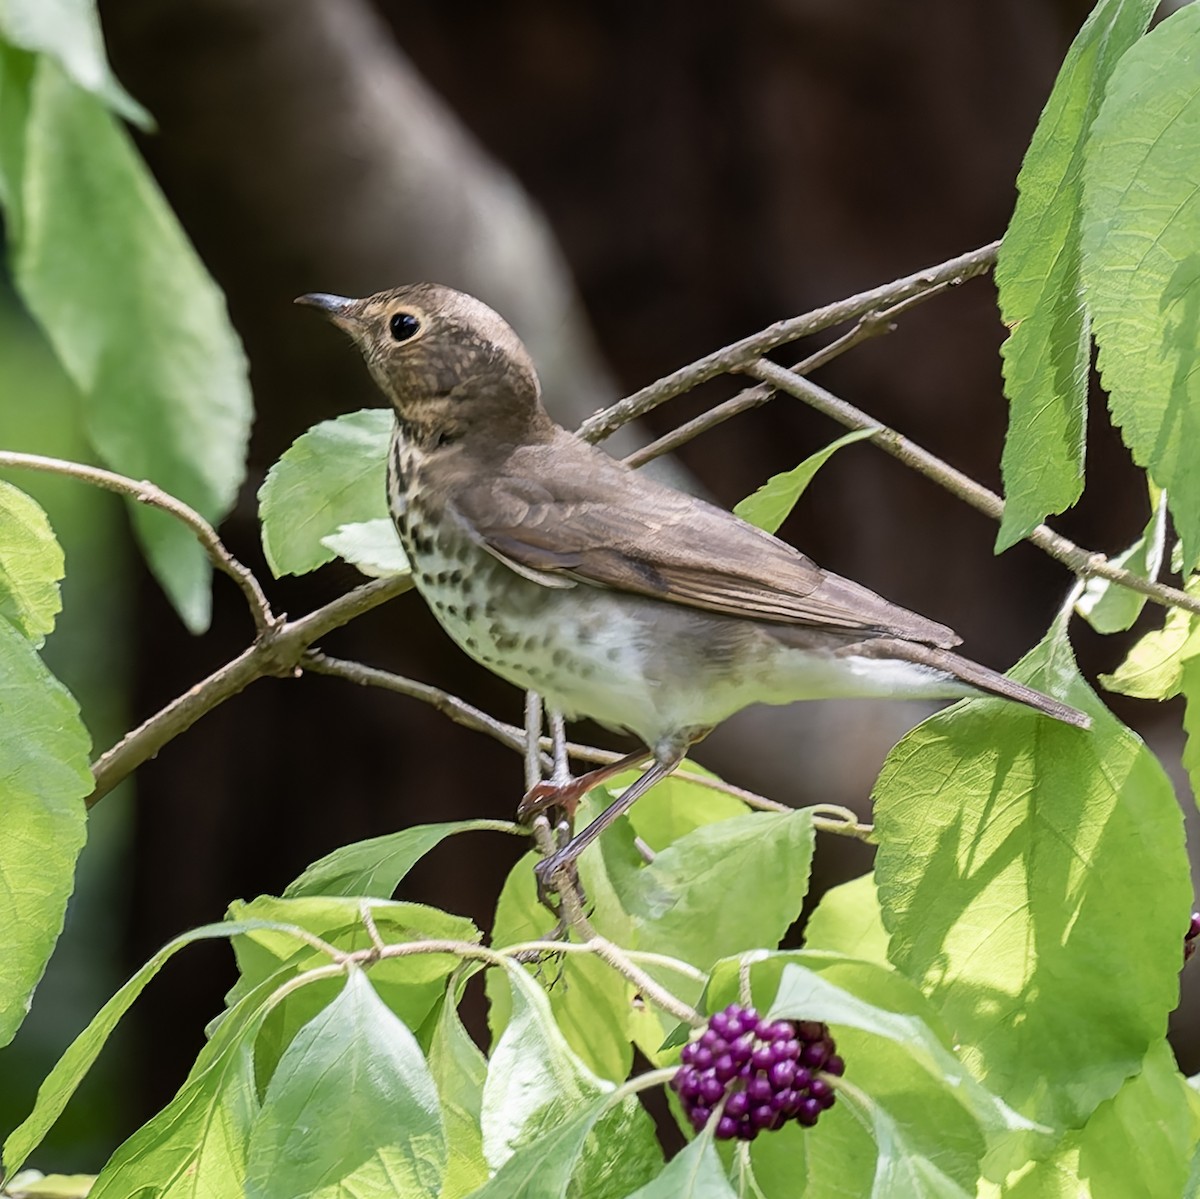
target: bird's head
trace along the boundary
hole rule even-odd
[[[495,311],[473,297],[438,284],[418,282],[356,300],[320,292],[301,296],[295,302],[319,309],[357,344],[375,381],[395,409],[400,420],[417,433],[440,441],[477,430],[493,436],[520,435],[523,425],[546,420],[540,401],[540,388],[531,358],[515,332]]]

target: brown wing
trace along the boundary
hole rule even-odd
[[[569,578],[707,610],[776,622],[889,634],[946,648],[961,641],[951,629],[892,604],[864,587],[825,571],[794,548],[719,508],[640,476],[564,431],[551,445],[517,448],[498,471],[478,480],[458,480],[451,503],[461,519],[492,553],[521,568],[559,579]]]

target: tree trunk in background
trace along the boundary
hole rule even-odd
[[[475,292],[510,318],[539,361],[551,409],[568,425],[614,397],[764,324],[949,257],[1001,234],[1011,210],[1019,161],[1081,11],[1015,0],[987,4],[758,0],[738,5],[488,4],[345,0],[108,0],[101,7],[117,72],[161,126],[142,149],[227,296],[251,358],[258,409],[251,480],[227,531],[233,549],[261,570],[252,497],[267,466],[313,421],[380,401],[354,352],[289,301],[309,289],[359,294],[424,277]],[[216,918],[230,896],[277,889],[332,846],[419,821],[511,813],[521,786],[517,758],[411,702],[324,678],[260,683],[197,726],[139,772],[138,904],[131,954],[139,958],[184,926]],[[781,534],[827,565],[960,630],[970,655],[1004,668],[1038,639],[1070,582],[1058,567],[1025,546],[993,558],[994,527],[869,446],[855,446],[833,461]],[[995,487],[1005,418],[996,351],[1002,335],[989,282],[977,281],[906,316],[898,333],[855,350],[821,375],[823,383]],[[715,734],[698,756],[734,780],[791,802],[844,801],[863,808],[882,755],[921,708],[844,703],[743,715]],[[328,649],[441,685],[516,721],[521,697],[462,657],[411,594],[330,639]],[[686,448],[682,460],[726,506],[839,432],[786,397]],[[144,587],[138,712],[157,707],[243,647],[251,632],[237,596],[218,582],[215,630],[199,641],[187,637],[149,582]],[[482,834],[444,846],[406,881],[402,893],[487,921],[516,847]],[[157,1105],[177,1086],[197,1047],[177,1037],[210,1017],[228,977],[178,963],[146,996],[145,1028],[162,1018],[175,1030],[147,1060],[147,1103]],[[1120,529],[1135,536],[1145,500],[1123,482],[1124,452],[1112,434],[1097,428],[1088,463],[1107,483],[1060,527],[1090,545]],[[356,581],[352,570],[336,568],[273,588],[295,615]],[[863,846],[821,844],[819,885],[867,868]],[[653,414],[656,429],[675,424],[737,385],[726,379]],[[1085,666],[1111,668],[1117,647],[1080,636]],[[614,386],[593,349],[591,327],[618,382]]]

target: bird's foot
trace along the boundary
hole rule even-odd
[[[569,845],[540,860],[534,867],[538,898],[540,902],[559,918],[560,924],[566,925],[561,897],[565,889],[570,889],[581,906],[586,902],[577,871],[577,855]]]

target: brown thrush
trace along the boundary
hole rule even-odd
[[[556,710],[634,732],[649,749],[618,765],[653,759],[651,766],[603,815],[539,867],[539,880],[548,885],[611,822],[681,761],[690,745],[718,723],[749,704],[838,697],[949,698],[985,693],[1020,702],[1060,721],[1087,728],[1085,714],[950,651],[961,640],[948,628],[890,603],[864,587],[823,570],[794,548],[717,507],[641,476],[559,426],[545,413],[532,360],[513,330],[481,301],[439,285],[417,283],[358,300],[316,293],[297,300],[321,309],[355,341],[397,417],[388,460],[388,504],[414,573],[415,585],[449,634],[469,655],[519,687],[538,691]],[[557,788],[545,784],[527,797],[526,808],[573,802],[614,767]]]

